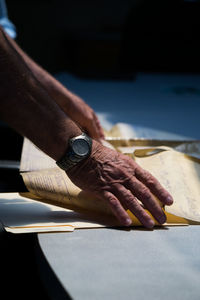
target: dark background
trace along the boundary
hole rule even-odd
[[[17,40],[24,50],[47,70],[53,73],[60,71],[68,71],[81,76],[111,78],[129,78],[130,74],[138,71],[189,72],[200,72],[200,66],[199,54],[200,50],[199,42],[200,36],[199,32],[200,26],[200,1],[168,0],[95,0],[42,0],[38,1],[32,0],[6,0],[9,16],[16,26],[18,35]]]
[[[17,31],[17,42],[32,58],[53,75],[62,71],[71,73],[77,76],[93,79],[108,79],[133,80],[138,72],[159,72],[200,73],[200,61],[199,57],[200,51],[200,2],[188,0],[103,0],[42,0],[38,1],[32,0],[6,0],[10,20],[15,24]],[[15,160],[20,161],[23,138],[5,125],[0,122],[0,135],[4,145],[0,150],[0,159]],[[12,145],[15,145],[15,152]]]

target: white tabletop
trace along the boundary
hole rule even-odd
[[[80,300],[86,300],[91,299],[98,300],[103,299],[107,300],[114,299],[133,299],[142,300],[148,297],[148,299],[155,299],[172,300],[170,299],[198,300],[200,293],[200,260],[199,256],[200,234],[200,226],[186,226],[182,227],[174,227],[163,229],[155,229],[152,231],[141,229],[124,230],[112,229],[101,229],[79,230],[72,233],[52,234],[38,234],[39,243],[46,258],[53,271],[64,288],[73,299]]]
[[[179,299],[183,300],[192,299],[199,299],[200,291],[200,257],[199,253],[200,237],[200,226],[183,226],[160,229],[155,229],[151,231],[143,229],[122,230],[116,229],[100,229],[78,230],[72,233],[38,234],[39,244],[50,267],[65,290],[74,299],[79,300],[90,299],[94,300],[103,299],[133,299],[142,300],[147,298],[151,300],[160,299],[164,300]],[[199,121],[200,101],[200,76],[183,75],[139,74],[135,81],[94,81],[79,79],[67,74],[60,74],[56,76],[70,89],[82,97],[98,112],[101,119],[107,127],[118,122],[124,122],[135,126],[139,136],[150,138],[178,138],[184,137],[200,139]]]

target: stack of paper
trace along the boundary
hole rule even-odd
[[[171,207],[166,206],[165,209],[168,225],[183,224],[198,224],[200,221],[200,159],[198,158],[200,154],[200,141],[153,140],[137,139],[125,139],[120,136],[121,132],[118,132],[118,137],[108,137],[107,142],[117,150],[131,156],[140,165],[145,169],[151,172],[172,195],[174,199],[174,203]],[[24,180],[26,186],[30,193],[28,197],[41,201],[45,203],[52,204],[75,211],[81,210],[90,215],[97,213],[100,216],[112,216],[111,210],[106,202],[90,197],[71,182],[66,173],[58,168],[53,160],[39,150],[29,141],[25,139],[22,153],[21,166],[21,174]],[[133,221],[133,226],[141,225],[139,221],[129,212]],[[114,129],[115,135],[117,134],[117,128]],[[115,226],[118,224],[116,220],[113,224]]]

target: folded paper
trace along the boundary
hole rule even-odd
[[[107,142],[112,147],[119,151],[131,156],[142,167],[151,172],[172,195],[174,199],[174,205],[164,207],[167,217],[167,225],[182,224],[198,224],[200,220],[200,162],[198,158],[200,153],[200,141],[160,140],[130,139],[125,139],[122,137],[112,137],[108,136]],[[109,205],[104,201],[94,198],[90,196],[73,184],[64,171],[60,170],[52,159],[35,147],[29,140],[25,139],[23,147],[20,171],[26,186],[30,193],[29,196],[39,201],[65,208],[75,211],[80,209],[87,213],[111,216],[112,214]],[[142,224],[128,210],[133,222],[134,227]],[[114,128],[115,135],[117,135],[117,127]]]

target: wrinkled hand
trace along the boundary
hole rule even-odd
[[[71,93],[71,94],[67,102],[63,101],[62,108],[71,119],[76,123],[86,132],[93,138],[100,141],[100,140],[105,138],[103,130],[101,126],[98,118],[92,108],[85,103],[80,97]]]
[[[125,209],[128,209],[136,216],[145,227],[150,228],[154,227],[154,221],[145,210],[144,207],[148,209],[157,221],[162,224],[166,221],[166,217],[158,202],[153,195],[155,195],[164,205],[170,205],[174,202],[171,196],[150,173],[144,170],[135,162],[129,157],[107,148],[98,143],[93,140],[93,147],[91,156],[87,160],[67,171],[67,174],[74,183],[82,189],[101,199],[107,200],[110,206],[112,211],[118,219],[122,225],[128,226],[131,224],[131,220]]]

